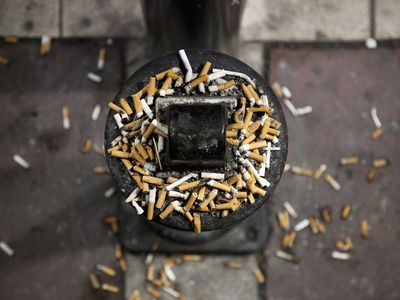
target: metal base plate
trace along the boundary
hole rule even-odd
[[[223,231],[218,237],[212,236],[214,232],[202,232],[200,235],[190,232],[168,229],[174,231],[167,234],[175,238],[164,238],[165,234],[161,235],[151,227],[143,215],[137,215],[135,209],[126,204],[122,200],[119,214],[120,222],[120,239],[122,244],[127,251],[138,253],[139,252],[150,252],[155,244],[159,243],[158,252],[171,253],[182,253],[186,252],[197,253],[212,253],[237,254],[250,253],[260,251],[264,248],[267,238],[267,213],[264,207],[260,208],[256,213],[225,233]]]

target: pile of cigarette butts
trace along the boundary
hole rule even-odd
[[[115,112],[114,119],[121,133],[115,138],[106,152],[113,157],[119,158],[135,182],[137,186],[125,201],[134,206],[140,215],[144,212],[143,207],[147,207],[147,219],[152,220],[155,216],[155,208],[159,211],[158,218],[165,219],[175,211],[183,215],[191,222],[196,233],[201,233],[201,214],[213,212],[213,216],[225,217],[230,212],[234,212],[243,205],[256,203],[258,196],[265,196],[270,183],[266,178],[270,169],[272,152],[280,150],[279,139],[281,122],[273,118],[274,110],[263,91],[257,88],[255,83],[247,74],[219,69],[211,69],[211,62],[205,61],[199,74],[194,74],[187,56],[184,50],[180,50],[179,55],[186,70],[186,74],[174,66],[148,79],[148,84],[128,98],[119,98],[118,103],[110,102],[109,107]],[[187,173],[174,171],[174,177],[167,172],[161,172],[163,168],[160,157],[165,141],[168,136],[168,127],[155,116],[154,101],[163,101],[163,97],[174,94],[178,89],[185,94],[201,93],[199,94],[222,95],[228,90],[233,90],[241,94],[226,130],[227,142],[239,167],[231,174],[207,172]]]

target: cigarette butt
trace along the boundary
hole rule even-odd
[[[232,123],[227,126],[227,130],[238,129],[242,129],[243,127],[243,122],[240,122],[236,123]]]
[[[182,255],[182,260],[186,262],[198,262],[202,260],[202,256],[201,255],[189,254],[184,254],[186,255]]]
[[[108,292],[113,293],[117,293],[119,292],[119,288],[117,286],[110,284],[104,283],[101,285],[101,289]]]
[[[138,187],[142,190],[144,189],[144,185],[142,181],[141,177],[138,173],[134,173],[132,176],[136,183]]]
[[[251,102],[255,100],[251,93],[250,92],[247,87],[244,83],[240,83],[242,84],[240,86],[245,97]]]
[[[155,127],[153,124],[150,124],[147,129],[143,135],[143,138],[145,141],[148,140],[148,139],[153,133],[156,128]]]
[[[369,225],[367,220],[363,219],[360,223],[360,234],[362,238],[368,238],[369,236]]]
[[[219,91],[224,90],[230,88],[235,85],[235,81],[233,80],[231,80],[222,84],[218,84],[217,87],[217,88]]]
[[[191,88],[194,88],[199,85],[199,84],[204,82],[207,81],[208,77],[208,76],[209,75],[205,74],[203,75],[202,75],[191,81],[189,84]]]
[[[313,176],[313,173],[311,169],[296,166],[292,166],[290,170],[293,173],[297,175],[307,176],[309,177]]]
[[[82,148],[81,149],[82,153],[89,153],[92,149],[93,142],[92,139],[88,138],[90,139],[86,139]]]
[[[10,44],[14,44],[18,43],[18,38],[14,36],[5,36],[4,38],[4,42]]]
[[[173,183],[179,179],[171,176],[169,176],[166,181],[166,182],[170,184]]]
[[[132,148],[130,155],[130,156],[134,158],[135,161],[143,166],[147,163],[145,159],[135,150],[137,149]],[[125,158],[124,156],[123,158]]]
[[[166,94],[166,92],[170,87],[172,83],[172,78],[168,76],[165,80],[161,88],[158,92],[160,96],[165,96]]]
[[[139,290],[134,290],[129,297],[129,300],[141,300],[141,295]]]
[[[325,178],[326,181],[335,191],[339,191],[341,188],[340,184],[330,175],[328,174],[326,174],[324,178]]]
[[[275,253],[276,257],[280,258],[281,259],[289,261],[295,264],[298,264],[300,261],[300,259],[296,256],[288,253],[281,250],[277,250]]]
[[[165,219],[167,217],[173,212],[174,208],[173,202],[171,202],[159,215],[159,216],[161,219]]]
[[[261,284],[265,282],[265,277],[263,273],[259,267],[258,267],[254,269],[253,272],[258,282],[259,283]]]
[[[95,275],[97,274],[91,273],[90,273],[89,277],[89,281],[93,289],[99,289],[100,287],[100,283],[97,276]]]
[[[383,128],[377,128],[371,133],[371,137],[374,139],[378,139],[383,133]]]
[[[278,99],[281,98],[283,98],[283,95],[282,88],[279,82],[273,82],[272,86],[271,86],[276,95]]]
[[[240,131],[245,134],[247,132],[247,128],[249,125],[253,115],[253,112],[248,110],[247,109],[243,122],[243,129]]]
[[[133,114],[133,110],[132,109],[126,100],[127,99],[122,98],[118,101],[120,101],[120,104],[122,108],[128,115],[132,115]]]
[[[158,290],[150,286],[147,286],[146,289],[147,292],[151,295],[156,298],[160,298],[161,296],[161,292]]]
[[[91,117],[93,121],[97,121],[101,112],[101,106],[100,104],[96,104],[93,110]]]
[[[201,232],[201,218],[199,214],[195,213],[193,214],[194,222],[194,231],[195,233],[200,234]]]
[[[313,176],[314,179],[317,180],[319,179],[326,170],[327,169],[327,165],[325,164],[321,164],[315,172]]]
[[[128,265],[126,259],[123,257],[122,257],[118,260],[119,266],[122,272],[126,272],[128,269]]]
[[[98,270],[109,276],[114,277],[116,276],[116,272],[113,268],[100,264],[99,263],[96,267]]]
[[[200,184],[200,180],[196,180],[198,181],[188,182],[190,183],[184,183],[180,185],[179,186],[178,188],[180,192],[182,192],[196,187]]]
[[[154,216],[154,210],[155,202],[150,202],[148,203],[147,214],[147,220],[152,220]]]
[[[41,38],[41,44],[40,51],[40,55],[45,55],[49,53],[51,49],[51,37],[47,35],[43,35]]]
[[[164,184],[164,180],[163,179],[151,176],[143,176],[142,178],[143,182],[146,182],[152,184],[157,185],[159,186]]]
[[[325,207],[321,209],[320,214],[321,217],[324,222],[325,223],[327,224],[331,222],[331,209],[329,207]]]
[[[106,54],[106,50],[105,48],[101,48],[99,51],[97,64],[97,68],[98,70],[102,70],[104,69]]]
[[[279,227],[283,230],[288,230],[290,225],[289,220],[289,215],[287,211],[286,210],[282,212],[279,212],[277,216]]]
[[[247,89],[248,89],[252,96],[256,101],[260,100],[260,97],[259,96],[252,86],[249,84],[248,86],[247,84]]]
[[[255,199],[253,194],[252,193],[248,193],[247,197],[250,203],[253,204],[255,203]]]
[[[290,232],[285,234],[281,241],[281,246],[284,248],[292,248],[294,244],[296,237],[296,231],[292,231]]]
[[[206,74],[208,73],[210,69],[212,64],[210,63],[212,62],[206,61],[203,66],[201,70],[199,75],[201,76]]]
[[[245,138],[242,142],[241,145],[249,144],[249,143],[253,142],[256,138],[255,134],[251,134]]]
[[[257,131],[261,124],[260,121],[257,121],[247,127],[246,136],[248,136],[252,134]]]
[[[231,190],[231,188],[227,185],[226,185],[214,180],[211,180],[206,184],[216,189],[224,191],[229,193]]]
[[[241,262],[237,262],[234,261],[230,262],[225,262],[224,264],[225,268],[233,270],[239,270],[243,269],[243,264]]]
[[[385,158],[381,158],[383,159],[375,159],[372,164],[374,168],[383,168],[388,166],[389,164],[389,160]]]
[[[266,192],[265,190],[257,186],[253,183],[249,188],[251,193],[256,194],[258,194],[262,196],[265,196]]]
[[[331,257],[338,260],[349,260],[351,257],[350,253],[342,252],[338,251],[334,251],[331,253]]]
[[[149,159],[148,153],[147,152],[141,143],[137,143],[135,146],[138,151],[145,161],[148,159]]]
[[[376,171],[374,169],[370,169],[367,174],[367,180],[368,182],[372,182],[374,179],[376,175]]]
[[[126,159],[130,157],[130,153],[126,152],[113,150],[111,153],[111,156],[115,157],[122,158]]]
[[[125,111],[120,107],[112,102],[109,102],[108,107],[118,113],[125,113]]]
[[[340,165],[345,166],[350,165],[354,165],[359,163],[359,157],[357,156],[353,156],[349,157],[341,158],[340,163]]]
[[[240,144],[240,141],[237,139],[228,138],[227,141],[230,145],[237,146],[237,148]]]
[[[226,137],[229,138],[236,138],[237,136],[237,131],[235,130],[227,130],[226,133]]]
[[[274,111],[274,109],[268,106],[262,106],[258,107],[253,107],[249,108],[249,111],[256,112],[263,112],[269,114],[267,115],[272,115]]]
[[[68,107],[64,106],[62,108],[63,125],[64,129],[67,129],[67,131],[70,127],[69,110]]]
[[[158,194],[158,199],[156,204],[156,208],[161,209],[165,201],[166,195],[167,195],[167,191],[165,190],[160,190]]]
[[[253,153],[253,152],[247,151],[245,154],[248,158],[252,159],[260,163],[266,162],[265,161],[265,157],[262,155]]]
[[[20,155],[16,154],[13,157],[14,162],[16,163],[23,168],[27,170],[30,169],[30,163],[22,157]]]
[[[343,240],[340,240],[336,241],[336,248],[340,251],[348,251],[352,249],[353,248],[353,244],[350,238],[351,237],[347,237]]]
[[[343,206],[341,212],[341,219],[345,220],[349,218],[350,215],[352,210],[352,206],[349,204],[347,204]]]
[[[211,201],[214,200],[214,199],[217,195],[218,194],[218,190],[217,189],[213,189],[208,195],[206,199],[202,201],[202,202],[199,206],[200,208],[204,208],[208,206]]]
[[[205,194],[206,190],[206,187],[204,186],[200,188],[197,199],[201,201],[205,200],[204,199]]]
[[[116,243],[114,250],[115,257],[118,259],[122,257],[122,248],[120,243]]]
[[[139,118],[143,115],[143,111],[140,99],[138,95],[136,94],[132,96],[134,104],[134,106],[136,113],[136,117]]]
[[[94,168],[94,173],[99,174],[105,174],[107,173],[107,169],[105,167],[101,166],[98,166]]]

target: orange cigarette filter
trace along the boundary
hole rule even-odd
[[[146,160],[149,158],[149,157],[147,152],[141,143],[137,143],[135,146],[138,151],[145,161]]]
[[[219,91],[222,90],[227,89],[235,85],[235,81],[233,80],[231,80],[227,82],[222,84],[218,84],[217,87]]]
[[[207,81],[208,77],[208,76],[209,75],[206,74],[202,75],[193,80],[189,83],[192,89],[193,88],[194,88],[199,85],[199,84],[204,82]]]
[[[259,96],[252,86],[250,85],[251,84],[247,85],[247,88],[252,96],[253,96],[255,100],[260,100],[260,97]]]
[[[161,88],[161,90],[162,90],[166,91],[171,85],[172,83],[172,78],[168,76],[164,82]]]
[[[130,155],[136,160],[136,162],[144,166],[146,164],[146,160],[135,150],[137,149],[132,148]]]
[[[174,206],[172,202],[160,213],[159,217],[162,219],[165,219],[167,217],[173,212],[174,208]]]
[[[253,115],[253,112],[248,110],[246,111],[246,115],[245,115],[243,123],[244,123],[243,128],[243,129],[247,129],[247,128],[249,125]]]
[[[207,207],[210,202],[216,197],[217,194],[213,189],[208,195],[206,199],[198,206],[203,209]]]
[[[227,141],[230,145],[237,146],[241,145],[240,144],[240,141],[238,139],[228,138]]]
[[[111,152],[111,156],[116,157],[122,158],[126,159],[130,157],[130,154],[127,152],[120,151],[114,150]]]
[[[178,188],[180,192],[182,192],[196,187],[200,184],[200,180],[196,180],[198,181],[188,182],[190,183],[185,183],[181,184]]]
[[[195,213],[193,214],[194,222],[194,232],[198,234],[201,233],[201,218],[199,214]]]
[[[156,92],[156,78],[154,77],[150,77],[149,82],[148,92],[148,96],[154,96]]]
[[[145,182],[156,185],[162,185],[164,184],[164,180],[163,179],[151,176],[144,176],[143,175],[142,180]]]
[[[123,109],[128,115],[132,115],[133,114],[133,110],[132,109],[126,100],[127,99],[122,98],[118,101],[120,101],[120,104]]]
[[[135,165],[133,168],[134,171],[140,174],[144,175],[148,175],[148,173],[142,168],[138,165]]]
[[[140,97],[136,94],[132,96],[134,104],[135,112],[136,110],[136,115],[139,117],[143,115],[143,111],[140,99]]]
[[[201,201],[205,200],[204,199],[205,194],[206,190],[206,186],[204,186],[200,188],[197,199]]]
[[[212,64],[210,63],[212,62],[206,61],[199,75],[201,76],[206,74],[208,73],[210,69]]]
[[[158,199],[156,204],[156,208],[161,209],[164,204],[167,193],[167,191],[165,190],[160,190],[158,194]]]
[[[195,193],[192,193],[189,199],[184,208],[185,211],[190,211],[190,210],[192,207],[198,196],[198,194],[194,192]]]
[[[109,102],[108,107],[118,113],[124,113],[125,111],[120,107],[112,102]]]
[[[250,100],[254,98],[250,92],[247,87],[244,83],[241,83],[241,88],[244,95],[248,100]]]

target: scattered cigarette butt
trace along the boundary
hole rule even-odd
[[[283,98],[283,95],[282,88],[279,82],[273,82],[271,87],[272,87],[273,90],[278,98]]]
[[[118,261],[120,268],[122,272],[126,272],[128,269],[128,265],[126,259],[123,257],[121,257]]]
[[[101,286],[101,289],[108,292],[112,293],[116,293],[115,294],[119,292],[119,287],[116,286],[111,284],[105,283],[104,282]]]
[[[313,174],[312,170],[307,168],[295,166],[291,166],[290,171],[295,174],[298,175],[306,176],[310,177],[314,175]]]
[[[315,172],[313,176],[314,179],[317,180],[319,179],[326,170],[327,169],[327,165],[325,164],[321,164]]]
[[[189,82],[192,79],[193,75],[193,71],[191,65],[184,49],[182,49],[178,51],[179,55],[186,70],[185,78],[185,82]]]
[[[5,242],[4,241],[0,241],[0,249],[6,254],[11,257],[15,254],[13,249]]]
[[[161,292],[158,290],[150,286],[147,286],[146,289],[147,292],[151,295],[156,298],[160,298],[161,296]]]
[[[5,57],[0,55],[0,65],[8,65],[9,63],[9,59],[8,59]]]
[[[100,283],[98,278],[96,274],[92,273],[90,273],[89,277],[89,281],[93,289],[99,289],[100,287]]]
[[[68,130],[70,127],[69,111],[68,107],[64,106],[63,105],[62,109],[63,125],[64,129]]]
[[[93,110],[91,117],[93,121],[97,121],[99,117],[101,110],[101,106],[100,104],[96,104]]]
[[[351,257],[352,256],[348,253],[338,251],[334,251],[331,253],[331,257],[338,260],[349,260]]]
[[[99,263],[96,267],[98,270],[109,276],[114,277],[116,276],[116,272],[113,268],[100,264]]]
[[[82,148],[81,149],[82,153],[89,153],[92,149],[93,142],[92,139],[88,138],[89,139],[86,139]]]
[[[339,251],[346,252],[344,251],[349,251],[353,248],[353,244],[350,238],[351,237],[347,237],[343,240],[340,240],[336,241],[336,247]]]
[[[389,160],[385,158],[381,158],[383,159],[377,159],[373,160],[372,165],[373,167],[377,169],[379,168],[383,168],[388,166],[389,164]]]
[[[16,153],[13,157],[14,162],[16,163],[23,168],[28,170],[29,168],[30,170],[30,165],[28,161],[27,161],[19,155],[17,154]]]
[[[353,156],[349,157],[341,158],[340,163],[340,165],[345,166],[350,165],[354,165],[359,163],[359,157],[357,156]]]
[[[281,259],[289,261],[296,264],[299,263],[300,259],[296,256],[288,253],[281,250],[277,250],[275,253],[276,257],[280,258]]]
[[[381,122],[377,115],[377,111],[376,107],[372,107],[371,110],[371,117],[375,126],[377,127],[375,128],[381,128],[382,126]]]
[[[345,220],[348,219],[350,215],[352,210],[352,206],[349,204],[347,204],[343,206],[341,212],[341,219]]]
[[[106,54],[106,50],[105,48],[101,48],[99,51],[97,64],[97,68],[98,70],[102,70],[104,69]]]
[[[331,176],[332,175],[326,174],[324,178],[325,178],[325,180],[332,188],[333,189],[336,191],[340,191],[341,187],[340,184]]]
[[[294,230],[296,231],[300,231],[304,229],[309,226],[310,222],[308,218],[306,218],[299,222],[294,226]]]
[[[332,212],[331,214],[331,209],[328,207],[324,207],[320,210],[320,214],[321,218],[324,222],[326,224],[330,223],[332,218],[331,219]]]
[[[112,186],[113,187],[109,187],[104,193],[104,197],[107,198],[111,198],[112,194],[113,196],[117,190],[116,188]]]
[[[94,173],[99,174],[106,174],[107,172],[107,171],[106,167],[100,166],[98,166],[94,168]]]
[[[384,130],[382,129],[384,128],[377,128],[371,133],[371,137],[374,139],[377,139],[382,135]]]
[[[98,83],[102,82],[102,78],[101,76],[96,74],[92,72],[88,72],[90,73],[87,73],[87,78],[92,81],[96,83]]]
[[[194,232],[198,234],[201,233],[201,219],[199,214],[195,213],[193,214],[194,220]]]
[[[278,222],[279,226],[282,230],[288,230],[290,226],[289,219],[289,214],[287,210],[286,210],[282,212],[279,212],[277,218],[278,218]]]
[[[141,300],[141,294],[139,290],[134,290],[130,295],[128,300]]]
[[[369,237],[369,233],[370,227],[367,220],[366,221],[365,219],[360,222],[360,233],[361,237],[366,239],[367,238]]]
[[[181,295],[179,292],[167,286],[163,286],[162,289],[167,293],[173,297],[179,299]]]
[[[51,40],[50,36],[47,35],[43,35],[41,38],[41,44],[40,51],[40,55],[45,55],[49,53],[51,49]]]
[[[281,242],[281,246],[284,248],[292,248],[294,244],[296,237],[296,231],[292,231],[290,232],[285,234],[282,239]]]
[[[225,268],[233,270],[239,270],[243,269],[243,264],[240,262],[230,261],[232,262],[225,262],[224,264]]]
[[[265,282],[265,277],[263,273],[259,267],[258,267],[254,269],[253,272],[258,282],[259,283],[261,284]]]
[[[202,260],[202,256],[201,255],[187,254],[186,255],[182,255],[182,260],[185,261],[190,262],[188,261],[193,262],[197,262]]]
[[[376,173],[375,169],[370,169],[367,174],[367,180],[368,182],[372,182],[374,179],[376,175]]]
[[[295,210],[291,204],[289,202],[285,201],[283,204],[285,208],[288,212],[290,216],[294,219],[297,219],[298,217],[298,216]]]
[[[292,98],[292,94],[290,90],[286,86],[282,86],[281,90],[283,95],[283,97],[288,98],[286,99],[290,99]]]

